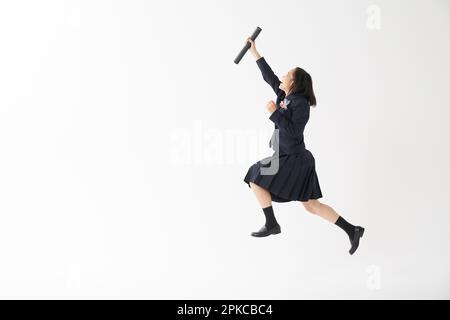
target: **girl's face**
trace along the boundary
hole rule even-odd
[[[279,88],[285,92],[286,94],[290,90],[294,82],[294,76],[295,68],[291,69],[290,69],[286,75],[282,76],[281,82],[279,86]]]

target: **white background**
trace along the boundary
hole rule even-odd
[[[450,298],[450,210],[449,206],[450,152],[450,1],[1,1],[0,8],[0,298],[274,299],[352,298],[357,299]],[[257,25],[262,28],[256,47],[280,77],[296,65],[304,68],[312,75],[318,103],[305,130],[305,145],[314,155],[324,203],[328,204],[349,221],[367,228],[358,251],[350,257],[348,237],[338,227],[307,212],[299,202],[272,205],[283,232],[263,239],[249,236],[264,224],[263,212],[243,179],[250,165],[273,151],[267,147],[274,126],[264,105],[276,96],[264,81],[250,51],[237,66],[233,60]]]

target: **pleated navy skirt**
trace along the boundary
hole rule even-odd
[[[322,195],[315,167],[315,160],[312,154],[309,150],[305,149],[302,153],[296,154],[277,154],[275,151],[272,156],[267,157],[255,163],[249,168],[244,180],[250,188],[250,181],[269,191],[272,197],[272,201],[277,202],[302,201],[307,201],[310,199],[317,199],[322,197]],[[278,165],[275,163],[278,157]]]

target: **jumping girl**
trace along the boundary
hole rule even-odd
[[[291,69],[284,75],[280,81],[266,61],[258,52],[254,42],[250,37],[245,40],[251,43],[250,51],[255,58],[263,78],[271,87],[277,96],[276,101],[268,101],[266,108],[270,114],[269,118],[274,124],[275,129],[269,144],[275,152],[270,156],[255,163],[249,168],[244,180],[253,191],[265,215],[266,220],[265,224],[259,231],[250,233],[255,237],[263,237],[280,233],[281,229],[273,212],[272,201],[279,202],[300,201],[307,211],[319,216],[343,229],[348,235],[351,246],[349,253],[353,254],[358,248],[360,239],[363,235],[365,229],[360,226],[355,226],[349,223],[330,206],[318,200],[322,195],[315,167],[315,160],[312,154],[305,146],[303,133],[310,116],[310,107],[316,105],[316,99],[314,94],[312,78],[304,69],[297,67]],[[273,168],[277,169],[275,173],[265,174]]]

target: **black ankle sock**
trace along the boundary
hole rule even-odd
[[[271,228],[277,225],[278,224],[275,217],[272,206],[270,206],[262,209],[264,213],[266,218],[266,222],[265,224],[267,228]]]
[[[348,235],[350,239],[353,239],[355,231],[355,226],[346,221],[345,219],[340,216],[339,217],[335,223],[338,226],[344,230]]]

